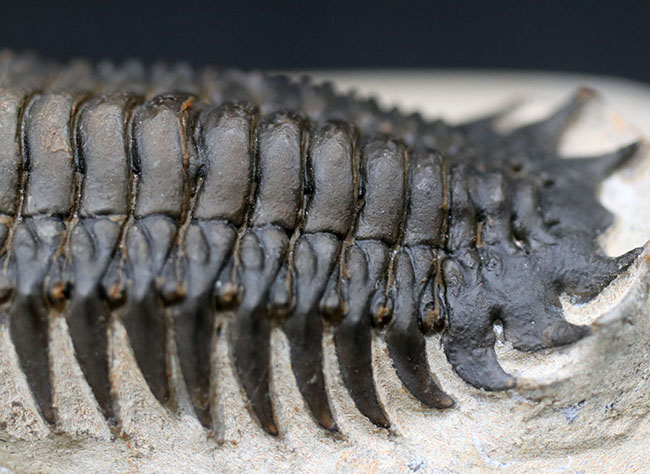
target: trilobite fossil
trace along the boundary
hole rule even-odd
[[[125,325],[137,363],[152,393],[164,406],[170,401],[165,338],[173,334],[185,382],[199,420],[210,428],[210,360],[217,313],[227,313],[232,359],[253,412],[267,433],[278,434],[269,388],[270,332],[278,324],[288,337],[293,372],[308,409],[323,428],[337,430],[322,372],[322,337],[325,324],[332,327],[342,379],[359,411],[380,427],[390,426],[374,387],[371,342],[373,331],[382,333],[397,374],[410,393],[428,407],[449,410],[454,404],[428,369],[424,336],[439,331],[446,356],[457,375],[474,387],[496,391],[516,387],[517,379],[503,371],[495,356],[493,324],[501,322],[506,339],[518,350],[532,351],[570,344],[588,334],[588,328],[565,321],[559,295],[585,301],[595,296],[639,255],[639,248],[617,258],[608,258],[595,240],[611,223],[611,215],[597,200],[598,183],[636,155],[637,143],[597,158],[563,159],[557,153],[558,141],[576,113],[594,94],[583,88],[546,119],[503,134],[494,130],[492,117],[456,126],[381,109],[374,100],[336,94],[331,85],[252,72],[221,71],[196,73],[187,68],[147,69],[133,62],[118,67],[80,63],[64,66],[9,54],[0,65],[0,210],[2,319],[8,323],[22,369],[44,418],[54,424],[48,365],[48,324],[52,317],[66,317],[78,362],[105,417],[114,421],[107,355],[107,326],[113,318]]]

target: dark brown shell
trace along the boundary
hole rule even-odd
[[[531,351],[572,343],[589,331],[565,321],[559,301],[561,292],[583,300],[595,295],[638,256],[638,249],[615,259],[605,257],[594,240],[612,221],[594,195],[601,180],[635,154],[636,144],[599,158],[566,160],[557,155],[557,141],[591,92],[583,90],[547,119],[500,136],[487,119],[457,127],[381,110],[373,101],[335,94],[331,86],[261,74],[230,71],[197,74],[184,67],[147,70],[136,65],[95,68],[82,64],[61,66],[12,55],[2,57],[0,128],[1,295],[20,362],[45,418],[52,422],[47,346],[47,320],[54,315],[65,315],[81,368],[107,418],[113,419],[107,364],[106,329],[111,318],[120,318],[127,330],[136,359],[153,394],[165,405],[169,397],[165,349],[166,334],[172,330],[186,383],[200,421],[210,427],[209,361],[217,312],[230,312],[229,335],[234,363],[251,406],[266,432],[277,434],[269,388],[270,330],[280,324],[290,342],[292,367],[305,402],[322,427],[337,430],[323,379],[321,342],[324,324],[332,324],[342,377],[359,410],[378,426],[390,426],[374,389],[371,355],[371,331],[382,331],[398,375],[410,392],[428,407],[443,409],[454,405],[428,370],[424,334],[441,330],[445,354],[454,369],[468,384],[491,391],[516,387],[517,379],[503,371],[495,358],[493,324],[499,320],[514,348]]]

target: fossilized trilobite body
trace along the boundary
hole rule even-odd
[[[636,258],[638,250],[614,259],[604,256],[594,239],[610,225],[611,217],[594,195],[601,180],[635,154],[636,145],[596,158],[560,160],[556,148],[564,129],[592,93],[583,89],[549,118],[504,135],[496,133],[489,118],[457,127],[382,110],[373,101],[335,94],[330,86],[253,73],[221,72],[197,76],[185,69],[147,71],[133,64],[118,68],[47,65],[17,56],[3,63],[0,109],[0,215],[2,307],[22,368],[45,419],[55,423],[50,391],[47,330],[52,318],[66,317],[78,362],[106,418],[114,419],[107,355],[107,326],[116,317],[126,326],[134,356],[154,396],[165,405],[170,399],[165,337],[173,333],[185,383],[200,421],[210,427],[211,354],[217,313],[229,313],[229,338],[233,360],[250,405],[266,432],[277,433],[269,389],[270,335],[273,325],[280,325],[288,337],[293,373],[308,408],[323,427],[336,431],[322,372],[322,336],[325,323],[332,326],[342,378],[358,409],[376,425],[390,426],[374,388],[371,349],[372,331],[382,331],[397,374],[409,391],[428,407],[442,409],[454,406],[428,370],[424,335],[441,330],[444,351],[455,372],[470,385],[488,390],[503,390],[516,386],[518,380],[502,370],[495,357],[493,323],[501,321],[505,336],[518,350],[531,351],[572,343],[587,334],[587,328],[566,322],[558,297],[563,293],[582,301],[593,297]]]

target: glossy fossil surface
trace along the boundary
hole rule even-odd
[[[553,146],[569,118],[590,94],[583,91],[549,120],[504,136],[493,133],[486,121],[460,127],[438,125],[437,133],[450,142],[436,148],[416,144],[435,133],[410,136],[399,128],[401,117],[376,111],[378,117],[390,116],[393,125],[366,123],[370,130],[357,126],[354,133],[338,121],[319,126],[316,118],[274,112],[256,119],[250,106],[206,106],[196,121],[191,114],[200,101],[176,93],[138,104],[126,131],[135,137],[119,158],[131,163],[120,176],[128,195],[126,225],[114,218],[100,221],[138,229],[125,254],[136,263],[107,265],[97,270],[105,289],[86,300],[103,302],[120,320],[107,323],[124,327],[139,367],[151,391],[174,412],[181,397],[166,382],[175,369],[169,361],[169,326],[181,328],[184,315],[212,309],[199,285],[183,282],[209,280],[210,296],[221,305],[216,314],[227,314],[228,339],[239,378],[255,413],[267,431],[277,432],[271,400],[282,403],[267,382],[272,326],[282,326],[289,342],[292,368],[300,390],[317,420],[329,429],[336,428],[324,390],[302,382],[319,377],[320,315],[326,316],[326,330],[331,327],[344,382],[358,408],[375,423],[387,427],[388,418],[377,397],[374,379],[380,385],[370,347],[372,324],[384,335],[389,355],[407,389],[427,405],[442,408],[451,404],[416,357],[428,368],[421,329],[441,329],[447,357],[464,380],[487,389],[505,389],[516,383],[494,364],[492,322],[500,320],[516,348],[531,350],[572,342],[587,330],[564,322],[556,295],[562,291],[584,297],[593,296],[626,266],[600,255],[594,237],[608,225],[608,215],[595,198],[595,183],[616,166],[634,157],[634,148],[625,148],[596,160],[558,162]],[[192,328],[171,332],[186,387],[199,387],[188,396],[204,423],[218,429],[209,391],[220,383],[209,373],[191,380],[197,357],[211,358],[210,335]],[[242,172],[246,176],[246,163],[257,171],[251,179],[226,180],[242,184],[201,210],[201,197],[188,177],[193,174],[207,192],[224,187],[204,185],[220,175],[192,162],[192,147],[212,159],[222,149],[237,150],[223,129],[242,130],[240,150]],[[333,205],[321,205],[321,213],[308,213],[310,204],[318,208],[318,170],[307,161],[315,156],[345,155],[346,150],[358,150],[349,160],[352,192],[344,193],[340,179],[334,191],[320,193],[321,201],[336,195],[343,208],[329,224],[324,216]],[[190,254],[173,239],[175,218],[188,237],[194,224],[202,231],[215,220],[216,243],[209,254],[227,261],[217,275],[191,269],[177,254]],[[48,300],[48,310],[67,315],[79,283],[92,279],[67,277],[65,263],[49,266],[46,273],[52,289],[64,288],[72,295]],[[554,222],[553,210],[568,208],[552,200],[583,186],[582,198],[566,221]],[[79,160],[72,181],[82,190],[93,175],[89,161]],[[138,240],[138,231],[163,248],[156,264]],[[80,366],[87,364],[72,322],[68,323]],[[282,170],[296,170],[273,180],[277,156],[284,160]],[[156,176],[155,158],[170,159],[166,172]],[[540,196],[547,209],[546,223],[537,221]],[[26,374],[28,383],[38,386],[38,365]],[[417,196],[416,180],[426,183],[430,195]],[[100,365],[109,366],[105,349],[94,351]],[[586,277],[580,279],[580,255],[589,266]],[[292,246],[293,262],[276,257]],[[393,133],[393,137],[373,136],[372,127]],[[73,207],[82,208],[83,192],[72,197]],[[66,206],[65,199],[46,199],[46,205]],[[88,140],[72,144],[70,149],[92,145],[92,132]],[[245,123],[256,132],[254,153]],[[415,282],[431,283],[431,289],[420,293]],[[347,270],[331,282],[337,264]],[[66,187],[66,173],[51,173]],[[212,314],[202,314],[193,321],[211,320]],[[38,328],[27,328],[22,335],[38,334]],[[41,410],[47,411],[46,395],[41,396]],[[224,127],[223,120],[235,120],[235,127]],[[191,291],[197,291],[199,303],[192,303]],[[324,171],[323,187],[333,171]],[[522,155],[522,145],[535,159]],[[80,219],[96,219],[91,211]],[[315,280],[310,267],[321,271]],[[103,228],[100,237],[114,235]],[[531,312],[540,320],[526,320]],[[536,132],[545,138],[536,144]],[[416,277],[418,270],[431,278]],[[463,315],[473,308],[478,315]],[[314,299],[319,301],[315,319]],[[303,170],[313,174],[303,179]]]

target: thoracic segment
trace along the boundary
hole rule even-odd
[[[66,317],[79,364],[106,418],[114,420],[108,365],[107,326],[115,318],[124,324],[139,366],[153,394],[163,404],[170,403],[166,335],[173,334],[184,378],[199,420],[211,427],[211,353],[217,312],[227,313],[233,362],[253,412],[267,432],[277,435],[269,384],[271,328],[280,324],[289,341],[292,367],[300,391],[315,420],[327,430],[338,430],[330,405],[323,373],[322,336],[331,324],[343,381],[359,410],[378,426],[390,426],[375,389],[371,352],[373,330],[383,334],[396,372],[408,390],[427,407],[442,409],[455,405],[428,369],[424,335],[441,330],[444,349],[452,368],[469,384],[489,391],[516,387],[517,378],[504,372],[495,357],[493,324],[499,320],[514,348],[531,351],[573,343],[590,331],[565,321],[558,297],[563,291],[581,301],[593,297],[635,259],[638,249],[612,260],[601,252],[595,239],[612,220],[595,196],[599,182],[635,155],[635,144],[599,158],[565,160],[557,157],[557,141],[590,93],[582,90],[550,118],[501,136],[487,119],[454,127],[380,109],[373,101],[335,94],[331,87],[258,74],[219,71],[198,76],[186,68],[147,70],[135,64],[94,68],[78,64],[67,68],[9,55],[0,57],[3,85],[0,107],[0,237],[2,241],[0,299],[22,367],[44,417],[53,424],[48,362],[48,320]]]

